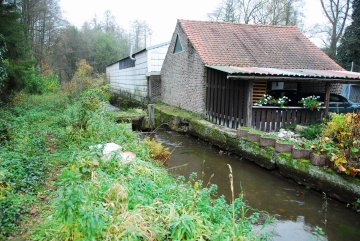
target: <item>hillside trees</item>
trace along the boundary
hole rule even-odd
[[[54,46],[51,55],[51,65],[52,65],[62,81],[70,81],[76,70],[76,64],[79,60],[84,59],[92,66],[93,66],[96,72],[104,72],[107,65],[128,55],[129,51],[130,41],[129,34],[118,25],[109,11],[106,11],[102,20],[95,17],[89,22],[85,22],[83,26],[79,29],[74,26],[69,25],[65,28],[61,30],[58,41]]]
[[[340,64],[346,69],[351,70],[358,72],[360,71],[360,0],[354,0],[352,3],[353,8],[352,17],[352,23],[345,30],[344,35],[338,48],[338,52],[337,59]]]

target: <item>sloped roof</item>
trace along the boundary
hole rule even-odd
[[[214,22],[183,20],[178,20],[179,24],[186,34],[203,61],[207,65],[235,66],[242,67],[278,68],[287,69],[303,69],[326,70],[344,70],[316,46],[294,26],[248,25],[250,24],[237,24],[221,22]]]

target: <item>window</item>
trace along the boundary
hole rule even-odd
[[[135,60],[133,60],[128,57],[129,58],[124,59],[119,62],[119,67],[120,71],[122,69],[131,68],[129,67],[134,67],[135,65]]]
[[[172,53],[177,53],[183,51],[183,49],[178,35],[177,34],[175,45],[174,52]]]

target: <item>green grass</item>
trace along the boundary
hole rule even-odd
[[[252,232],[252,225],[257,222],[257,213],[247,206],[240,197],[229,204],[224,197],[215,198],[217,187],[213,185],[204,188],[200,181],[190,180],[186,183],[182,177],[176,180],[161,166],[154,163],[151,159],[148,146],[131,131],[113,121],[113,116],[106,111],[102,104],[105,99],[100,89],[86,90],[80,96],[69,100],[66,95],[58,94],[35,96],[24,95],[17,98],[15,103],[1,110],[0,177],[1,184],[0,209],[1,234],[0,239],[4,239],[11,234],[19,239],[42,240],[244,240],[256,240],[262,237]],[[99,151],[90,150],[89,146],[109,142],[117,143],[125,150],[134,152],[138,157],[128,165],[115,158],[106,161],[102,160]],[[17,235],[19,229],[28,231],[25,238]],[[28,214],[31,209],[37,210],[36,218]]]

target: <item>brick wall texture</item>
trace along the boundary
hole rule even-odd
[[[161,91],[162,101],[170,105],[177,106],[184,109],[198,113],[203,114],[205,113],[205,96],[206,92],[205,85],[205,66],[200,57],[192,45],[179,25],[177,25],[170,44],[161,72]],[[178,36],[183,49],[181,52],[173,53],[177,36]]]
[[[303,82],[305,83],[301,83],[300,86],[299,91],[302,93],[325,93],[325,82],[315,83]],[[341,94],[342,88],[342,84],[332,83],[330,92],[336,94]]]
[[[151,102],[153,102],[157,101],[161,99],[161,79],[159,75],[153,75],[155,76],[150,76],[149,81],[149,98]]]

